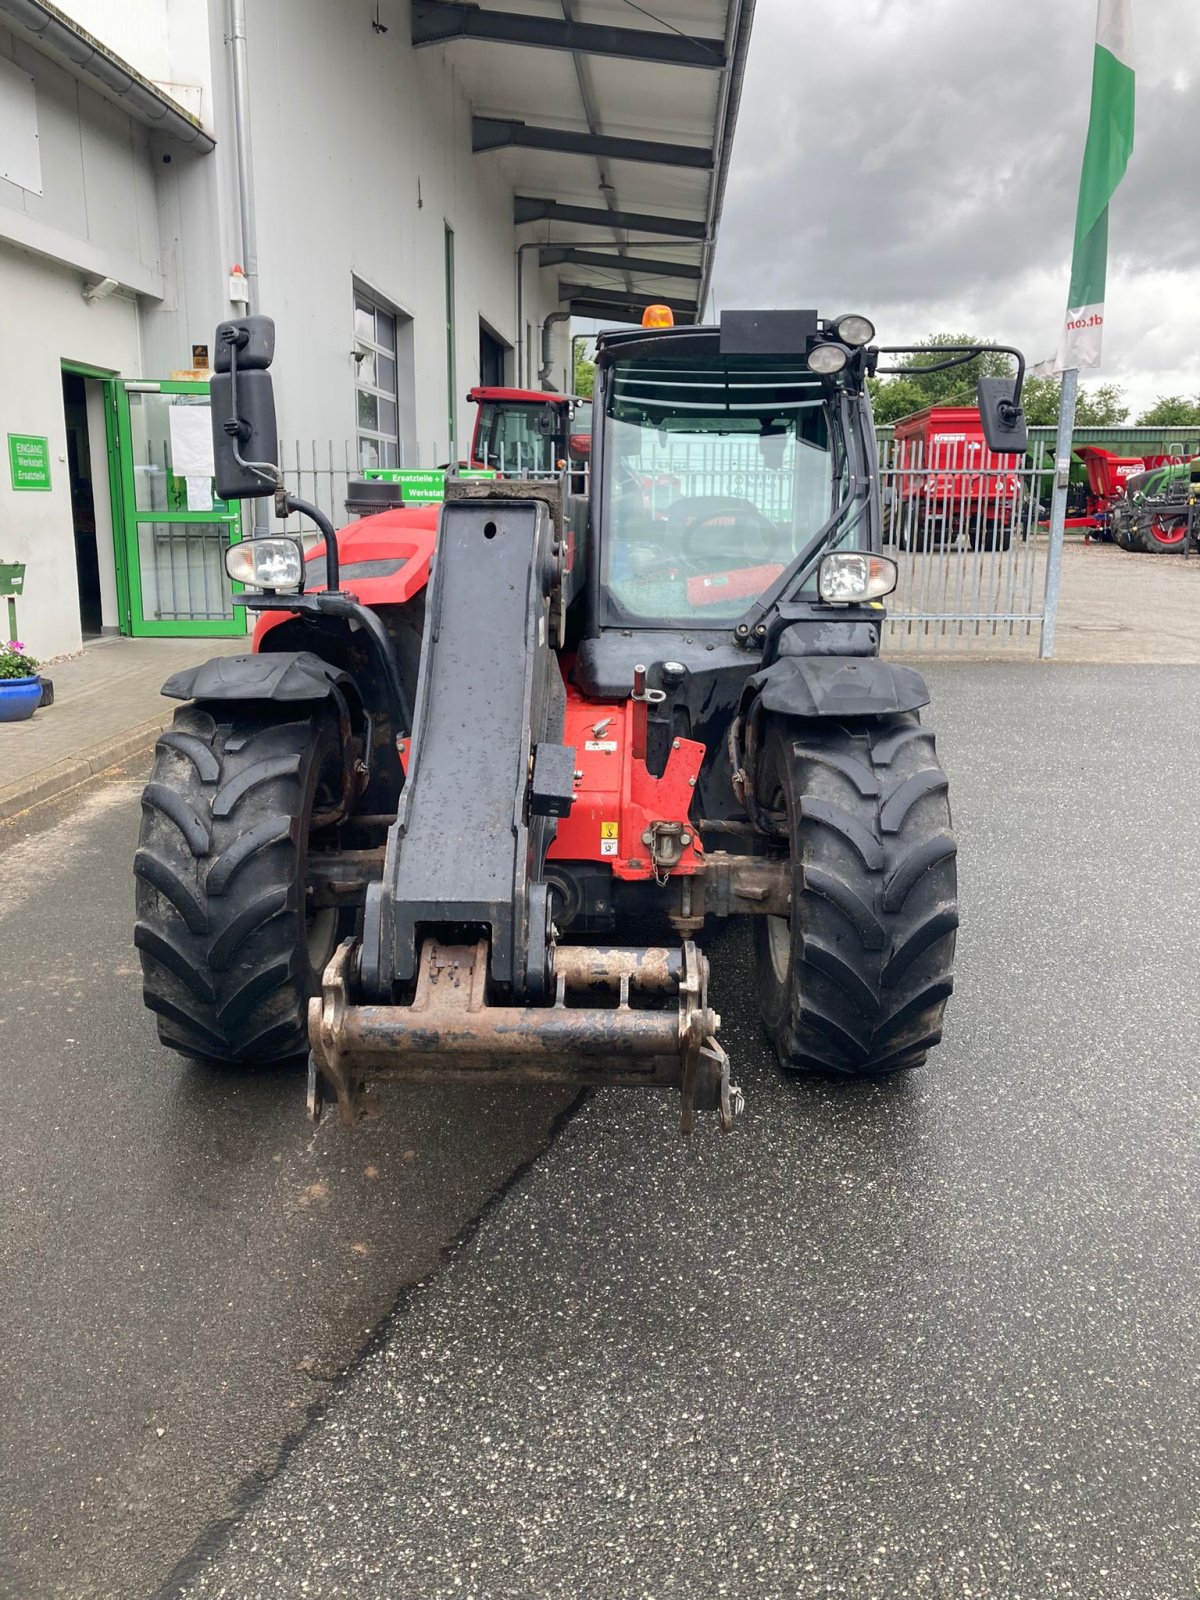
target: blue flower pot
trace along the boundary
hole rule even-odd
[[[10,679],[0,679],[0,722],[9,722],[25,720],[33,716],[41,701],[41,683],[38,675]]]

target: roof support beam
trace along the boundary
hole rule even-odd
[[[549,246],[540,250],[539,265],[545,267],[568,264],[623,272],[665,276],[698,281],[702,275],[699,264],[667,261],[651,258],[632,257],[621,254],[558,246]]]
[[[541,220],[563,221],[583,226],[593,226],[608,230],[615,227],[634,232],[651,232],[700,241],[705,239],[705,224],[699,221],[622,211],[612,211],[563,203],[552,199],[516,195],[514,202],[514,222],[518,225]]]
[[[572,130],[530,125],[514,120],[475,116],[472,120],[472,149],[477,153],[513,146],[563,153],[709,170],[713,164],[713,153],[707,147],[677,144],[579,132]]]
[[[562,283],[559,287],[559,300],[572,302],[585,301],[593,305],[631,310],[635,310],[639,316],[649,305],[665,305],[674,312],[695,315],[697,308],[696,301],[665,297],[651,297],[636,295],[623,290],[602,288],[598,286]]]
[[[440,44],[463,38],[625,58],[660,64],[718,70],[727,64],[722,38],[694,38],[680,33],[582,23],[509,12],[494,12],[460,0],[414,0],[412,11],[412,44],[417,47]]]

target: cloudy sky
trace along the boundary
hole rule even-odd
[[[856,309],[873,317],[882,342],[907,343],[936,331],[970,332],[1022,346],[1033,363],[1056,349],[1066,296],[1078,179],[1088,111],[1097,0],[759,0],[714,276],[717,306],[817,306],[824,314]],[[1133,0],[1137,58],[1137,120],[1134,155],[1110,211],[1110,248],[1103,366],[1094,380],[1121,383],[1136,413],[1160,394],[1200,395],[1200,0]]]

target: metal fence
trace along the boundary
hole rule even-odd
[[[1025,457],[992,456],[980,440],[962,437],[924,441],[883,436],[878,440],[885,549],[898,561],[898,589],[888,602],[888,641],[892,646],[951,651],[1004,647],[1040,647],[1045,615],[1047,541],[1038,524],[1048,518],[1054,467],[1052,443],[1036,439]]]
[[[973,439],[898,440],[885,428],[877,438],[885,549],[898,563],[899,585],[888,603],[887,643],[891,648],[953,652],[1000,649],[1017,652],[1040,648],[1046,619],[1047,539],[1044,524],[1049,512],[1054,465],[1054,439],[1034,437],[1025,457],[996,457]],[[713,461],[668,457],[644,482],[649,502],[658,495],[742,494],[765,506],[773,493],[786,494],[778,509],[781,519],[794,513],[797,489],[790,473],[742,469],[736,483],[714,455]],[[283,470],[287,489],[320,507],[338,527],[344,524],[349,481],[360,473],[351,441],[290,441],[283,446]],[[573,493],[585,490],[587,469],[581,461],[571,471]],[[518,470],[506,454],[493,465],[503,473]],[[317,539],[316,529],[303,527],[307,543]],[[813,479],[812,492],[829,493]]]

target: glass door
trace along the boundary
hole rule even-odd
[[[165,380],[160,382],[125,382],[117,385],[117,449],[124,531],[122,591],[128,600],[128,630],[135,636],[208,636],[244,634],[246,613],[232,604],[235,590],[225,571],[224,556],[227,545],[240,537],[240,508],[214,498],[209,392],[207,382]]]

